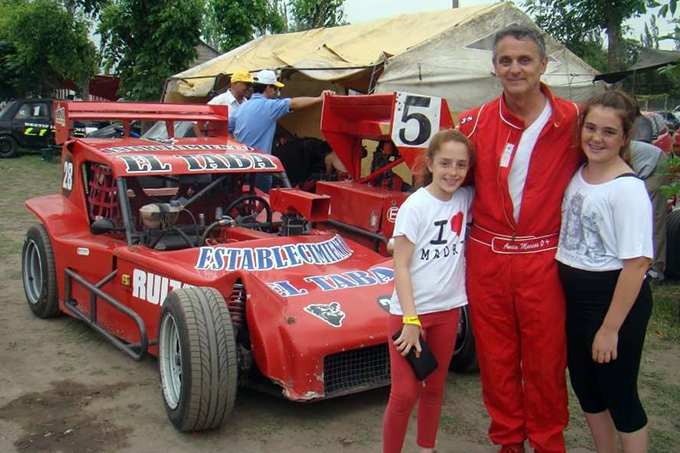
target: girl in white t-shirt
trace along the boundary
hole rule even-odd
[[[628,151],[634,119],[634,104],[628,96],[618,91],[608,91],[597,95],[588,101],[580,118],[580,141],[587,163],[576,172],[568,187],[563,201],[560,240],[556,256],[567,302],[567,324],[568,364],[571,382],[589,426],[599,453],[618,452],[620,442],[624,453],[646,452],[648,440],[647,418],[638,395],[637,380],[645,334],[652,307],[652,295],[645,276],[653,256],[653,220],[651,204],[643,182],[635,176],[627,161]]]
[[[447,130],[436,133],[427,150],[421,188],[411,195],[399,209],[394,230],[394,256],[395,290],[391,300],[388,332],[391,367],[391,392],[384,419],[383,434],[383,453],[401,452],[409,417],[416,400],[419,396],[417,442],[420,453],[433,452],[441,409],[445,382],[456,339],[460,307],[467,304],[465,285],[464,246],[466,226],[474,189],[468,187],[460,188],[474,162],[474,147],[463,134],[456,130]],[[404,356],[414,347],[418,356],[421,351],[420,334],[427,343],[438,363],[437,368],[422,382],[418,380]],[[398,331],[402,332],[395,341],[390,340]]]

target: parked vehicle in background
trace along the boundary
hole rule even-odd
[[[0,112],[0,158],[8,158],[17,156],[20,148],[39,149],[54,145],[54,122],[52,106],[53,99],[21,99],[9,102]],[[74,132],[74,136],[84,137],[86,131],[85,126],[79,125]]]
[[[660,111],[654,112],[659,114],[665,119],[670,132],[673,133],[680,129],[680,118],[679,114],[669,111]]]
[[[651,120],[652,126],[652,144],[662,149],[664,152],[669,153],[672,148],[672,142],[670,132],[666,121],[663,116],[655,112],[643,111],[642,114]]]

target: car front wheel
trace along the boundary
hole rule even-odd
[[[211,288],[198,287],[179,290],[170,293],[164,303],[160,318],[158,359],[163,399],[167,414],[174,426],[181,431],[200,431],[219,427],[232,412],[236,396],[238,379],[237,353],[235,339],[230,314],[225,301],[219,292]]]
[[[14,157],[18,155],[18,143],[14,138],[10,136],[5,135],[0,137],[0,158],[9,158]]]

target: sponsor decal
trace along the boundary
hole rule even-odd
[[[380,308],[388,313],[390,313],[390,309],[391,297],[390,295],[383,295],[378,297],[377,302],[377,303]]]
[[[342,322],[346,315],[341,309],[341,305],[337,302],[333,302],[329,304],[312,304],[303,308],[308,313],[324,321],[333,327],[337,328],[342,326]]]
[[[371,229],[372,229],[376,228],[378,220],[378,218],[377,214],[375,210],[373,210],[370,215],[369,221],[369,225]]]
[[[189,171],[208,171],[221,172],[238,171],[254,169],[261,170],[274,170],[278,167],[269,156],[257,153],[249,153],[247,154],[211,154],[189,155],[173,155],[174,158],[183,159],[187,165]],[[169,156],[157,155],[119,155],[118,158],[126,163],[126,173],[167,173],[173,170],[172,163],[165,161]]]
[[[396,206],[391,206],[387,211],[387,220],[392,223],[395,223],[397,216],[399,208]]]
[[[332,239],[316,243],[290,244],[279,246],[251,248],[213,247],[201,247],[195,268],[201,270],[211,270],[215,271],[224,270],[230,271],[242,269],[252,271],[260,271],[276,269],[286,269],[307,264],[318,265],[324,265],[336,263],[344,260],[351,256],[353,252],[339,235],[335,235]]]
[[[193,287],[191,285],[166,277],[134,268],[132,278],[132,297],[148,302],[155,305],[161,305],[164,301],[168,293],[173,290],[182,288]]]
[[[473,116],[470,115],[462,118],[461,117],[460,124],[462,125],[468,122],[473,120]]]
[[[382,267],[377,267],[364,271],[360,270],[334,274],[311,276],[303,278],[305,282],[314,284],[318,288],[325,292],[354,288],[380,285],[384,285],[394,280],[394,270]],[[283,297],[292,297],[308,294],[308,290],[304,288],[299,288],[289,281],[283,281],[271,282],[267,285]]]
[[[65,119],[65,108],[63,107],[57,107],[55,110],[55,114],[54,119],[56,124],[64,127],[66,126]]]
[[[269,156],[257,153],[249,153],[247,154],[203,154],[194,156],[190,155],[181,156],[183,155],[175,156],[185,160],[190,171],[203,171],[208,170],[217,171],[221,171],[255,169],[276,169],[276,166]]]
[[[178,145],[174,144],[153,144],[147,145],[121,146],[102,148],[101,152],[118,154],[157,151],[171,151],[175,152],[180,151],[218,151],[223,152],[236,151],[245,152],[252,151],[254,148],[244,145],[222,144],[190,144]]]
[[[126,165],[126,173],[145,173],[149,172],[154,173],[167,173],[172,171],[172,164],[162,162],[158,157],[151,155],[146,155],[144,156],[118,156],[118,158],[124,161]]]

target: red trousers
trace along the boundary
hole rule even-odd
[[[562,432],[568,422],[567,395],[565,375],[566,361],[565,302],[553,250],[524,254],[496,254],[489,246],[470,240],[467,243],[467,267],[466,282],[470,304],[471,318],[479,360],[484,402],[492,420],[488,434],[494,444],[505,445],[521,443],[528,438],[537,453],[561,453],[566,451]]]
[[[391,337],[403,327],[402,316],[390,315],[388,322],[388,340],[391,370],[391,384],[390,397],[384,418],[383,431],[383,453],[401,453],[410,415],[416,400],[419,396],[419,403],[417,417],[417,444],[424,448],[434,448],[443,399],[445,383],[456,340],[459,318],[459,308],[450,310],[419,315],[422,326],[422,334],[438,363],[438,367],[423,381],[418,381],[406,359],[399,354]]]

